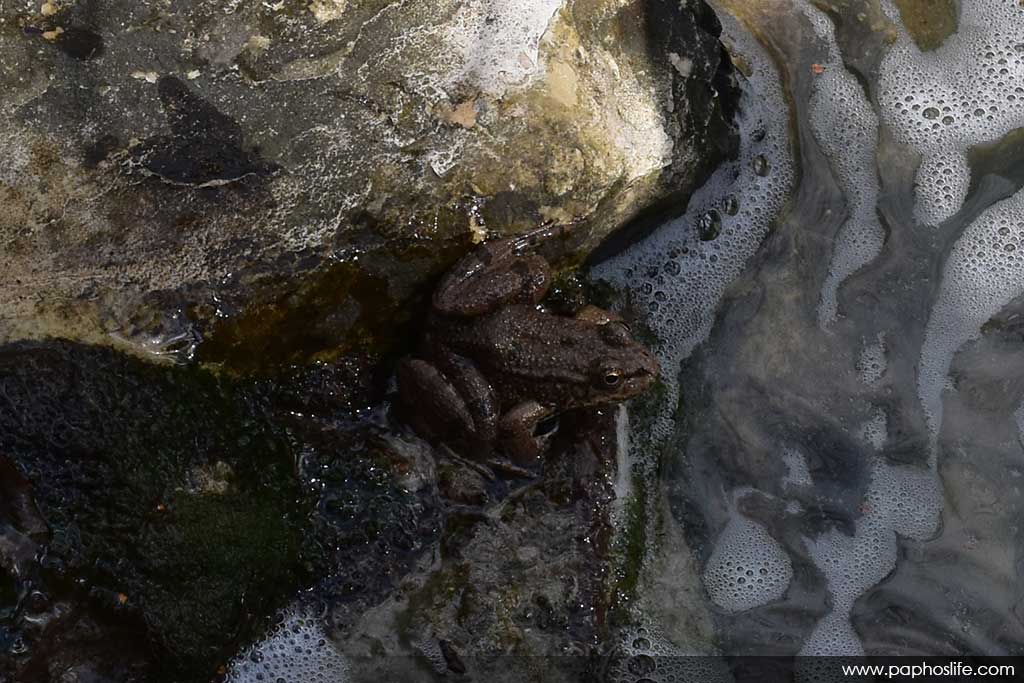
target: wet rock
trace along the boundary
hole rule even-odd
[[[50,532],[39,539],[32,568],[21,573],[26,593],[37,590],[52,597],[53,603],[20,606],[4,626],[23,645],[0,651],[0,671],[11,671],[17,680],[51,680],[44,673],[57,651],[69,669],[104,667],[105,642],[116,634],[132,633],[125,654],[170,675],[208,671],[231,651],[233,634],[253,633],[265,618],[302,580],[303,505],[291,468],[288,442],[238,398],[232,390],[203,372],[156,369],[109,351],[66,345],[21,344],[0,348],[0,449],[31,489],[22,488],[22,497],[30,495]],[[4,519],[24,527],[23,514],[3,514]],[[15,511],[28,509],[28,503],[19,502]]]
[[[527,3],[421,0],[386,6],[373,0],[338,2],[189,1],[172,9],[118,0],[109,3],[7,4],[0,12],[0,235],[0,339],[53,336],[127,345],[136,351],[181,359],[195,355],[242,368],[308,360],[393,338],[394,325],[411,316],[423,286],[480,238],[522,231],[548,219],[576,225],[560,256],[579,261],[618,228],[641,214],[677,210],[695,184],[732,149],[730,68],[717,39],[718,23],[702,1],[532,0]]]
[[[338,634],[336,642],[349,659],[353,680],[415,680],[425,668],[443,675],[460,674],[497,681],[545,680],[552,681],[596,680],[602,641],[609,631],[612,539],[610,520],[614,467],[614,422],[609,414],[567,414],[541,474],[532,481],[507,481],[509,489],[482,506],[450,505],[446,513],[446,525],[435,555],[427,557],[388,600],[365,612],[348,630]]]
[[[487,503],[489,499],[487,478],[478,470],[467,464],[453,462],[449,460],[441,466],[439,476],[439,485],[441,494],[447,499],[457,504],[474,505],[481,505]]]
[[[355,421],[363,412],[358,367],[303,368],[270,380],[236,382],[196,368],[154,366],[112,350],[67,343],[24,342],[0,347],[0,680],[63,681],[65,674],[96,681],[207,681],[240,647],[265,632],[275,612],[311,586],[323,602],[358,613],[384,599],[435,536],[434,482],[407,489],[413,472],[423,472],[421,453],[394,449],[371,420]]]

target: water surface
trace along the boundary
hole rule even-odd
[[[1021,481],[1024,445],[1024,325],[1024,202],[1018,129],[1024,125],[1024,10],[1016,0],[974,0],[928,26],[915,2],[720,1],[726,43],[744,74],[740,155],[692,199],[687,214],[594,271],[627,291],[662,341],[658,352],[669,380],[669,397],[652,429],[633,434],[630,454],[638,477],[657,482],[662,495],[650,504],[648,582],[637,607],[645,633],[623,633],[629,652],[654,654],[1021,654],[1024,650],[1021,537]]]

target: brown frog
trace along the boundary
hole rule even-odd
[[[612,314],[590,305],[573,317],[559,316],[538,307],[551,286],[552,272],[549,263],[535,250],[560,232],[558,228],[545,227],[518,237],[487,243],[460,260],[442,280],[434,295],[427,334],[417,358],[404,359],[397,371],[400,398],[415,428],[430,438],[460,442],[485,449],[497,446],[515,460],[531,461],[543,451],[547,436],[538,434],[539,423],[570,409],[620,402],[648,390],[659,374],[658,363],[650,352],[632,338],[629,328]]]

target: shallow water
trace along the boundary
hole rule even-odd
[[[742,154],[693,198],[688,213],[593,272],[627,290],[663,343],[658,352],[669,381],[669,398],[649,432],[632,434],[633,471],[659,483],[663,497],[651,502],[652,536],[645,593],[635,609],[646,631],[634,647],[635,632],[622,634],[630,652],[706,654],[1021,654],[1024,650],[1021,515],[1024,454],[1024,330],[1020,316],[1024,309],[1024,195],[1016,131],[1024,122],[1024,12],[1017,0],[976,0],[959,8],[959,30],[945,39],[908,33],[895,4],[848,0],[822,9],[808,1],[720,1],[726,43],[746,75],[741,106]]]

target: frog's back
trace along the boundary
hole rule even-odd
[[[531,398],[545,404],[573,404],[585,402],[593,361],[602,354],[603,345],[594,324],[541,312],[532,306],[512,305],[492,314],[445,325],[441,331],[445,345],[458,353],[474,360],[502,393],[512,396],[514,400]]]

